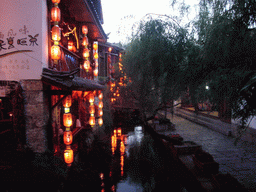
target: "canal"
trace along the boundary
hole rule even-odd
[[[183,181],[179,179],[179,173],[174,161],[170,158],[170,154],[166,154],[166,151],[159,149],[158,144],[149,134],[143,131],[142,127],[136,126],[133,132],[123,134],[121,128],[114,129],[111,135],[111,162],[109,168],[109,172],[100,173],[101,183],[101,192],[140,192],[163,191],[169,190],[172,191],[186,191]]]

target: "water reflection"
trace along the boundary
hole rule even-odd
[[[140,126],[136,126],[134,131],[127,134],[128,135],[122,134],[122,129],[115,129],[112,134],[112,139],[111,143],[112,151],[112,166],[111,170],[110,175],[114,184],[111,189],[112,192],[120,192],[133,191],[142,192],[161,191],[165,191],[167,186],[168,187],[172,186],[172,191],[182,191],[181,186],[176,173],[176,168],[173,161],[169,161],[166,157],[166,153],[158,149],[161,149],[155,146],[157,145],[151,136],[147,134],[143,133],[143,128]]]

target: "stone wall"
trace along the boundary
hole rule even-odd
[[[47,148],[47,139],[46,132],[49,119],[49,111],[46,97],[45,96],[43,90],[43,84],[41,80],[21,80],[20,83],[23,90],[24,102],[25,117],[26,135],[26,142],[27,146],[33,150],[34,152],[41,153],[45,152]]]

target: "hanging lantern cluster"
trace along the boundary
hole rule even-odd
[[[54,23],[54,26],[52,28],[52,39],[54,43],[53,44],[51,48],[51,57],[54,63],[54,65],[57,65],[59,60],[60,60],[61,56],[61,51],[59,46],[59,42],[61,39],[61,31],[59,26],[58,25],[60,21],[61,17],[61,13],[59,8],[58,5],[60,2],[60,0],[52,0],[52,2],[54,5],[52,9],[51,10],[51,19]]]
[[[72,151],[71,146],[73,139],[72,131],[70,129],[73,123],[72,120],[72,115],[70,112],[70,108],[72,104],[72,99],[71,95],[68,95],[63,101],[64,112],[63,117],[63,124],[65,127],[65,129],[63,137],[64,144],[66,145],[66,149],[64,152],[64,159],[68,166],[72,166],[71,165],[73,161],[73,149]]]
[[[111,78],[112,69],[113,67],[111,63],[112,62],[111,59],[111,53],[112,49],[113,48],[109,47],[108,52],[109,52],[107,60],[109,71],[109,75]]]
[[[89,43],[87,35],[88,33],[88,27],[85,25],[83,25],[82,28],[82,32],[84,36],[82,40],[82,45],[84,46],[83,53],[84,64],[84,68],[86,71],[87,72],[89,71],[90,67],[90,63],[89,59],[90,55],[90,50],[89,52],[88,45]]]
[[[98,94],[99,102],[98,108],[99,106],[98,113],[98,118],[99,116],[98,121],[99,126],[102,126],[103,124],[103,117],[102,119],[103,113],[103,95],[102,91],[99,91],[99,96]]]
[[[95,114],[94,99],[94,95],[92,91],[89,95],[89,104],[90,102],[89,110],[90,116],[89,120],[89,124],[93,127],[95,124],[95,119],[94,112]]]
[[[94,75],[96,78],[98,75],[98,42],[95,41],[93,44],[93,57],[95,62]]]

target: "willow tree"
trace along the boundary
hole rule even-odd
[[[126,73],[131,80],[127,87],[129,95],[128,97],[132,97],[138,108],[139,108],[143,115],[144,121],[150,117],[154,117],[158,110],[171,106],[173,100],[177,99],[182,91],[184,90],[183,75],[184,72],[183,67],[185,60],[187,39],[186,38],[187,33],[185,29],[183,29],[174,22],[160,19],[154,19],[150,18],[141,22],[136,32],[133,36],[131,41],[127,46],[124,58],[124,68],[126,69]]]

